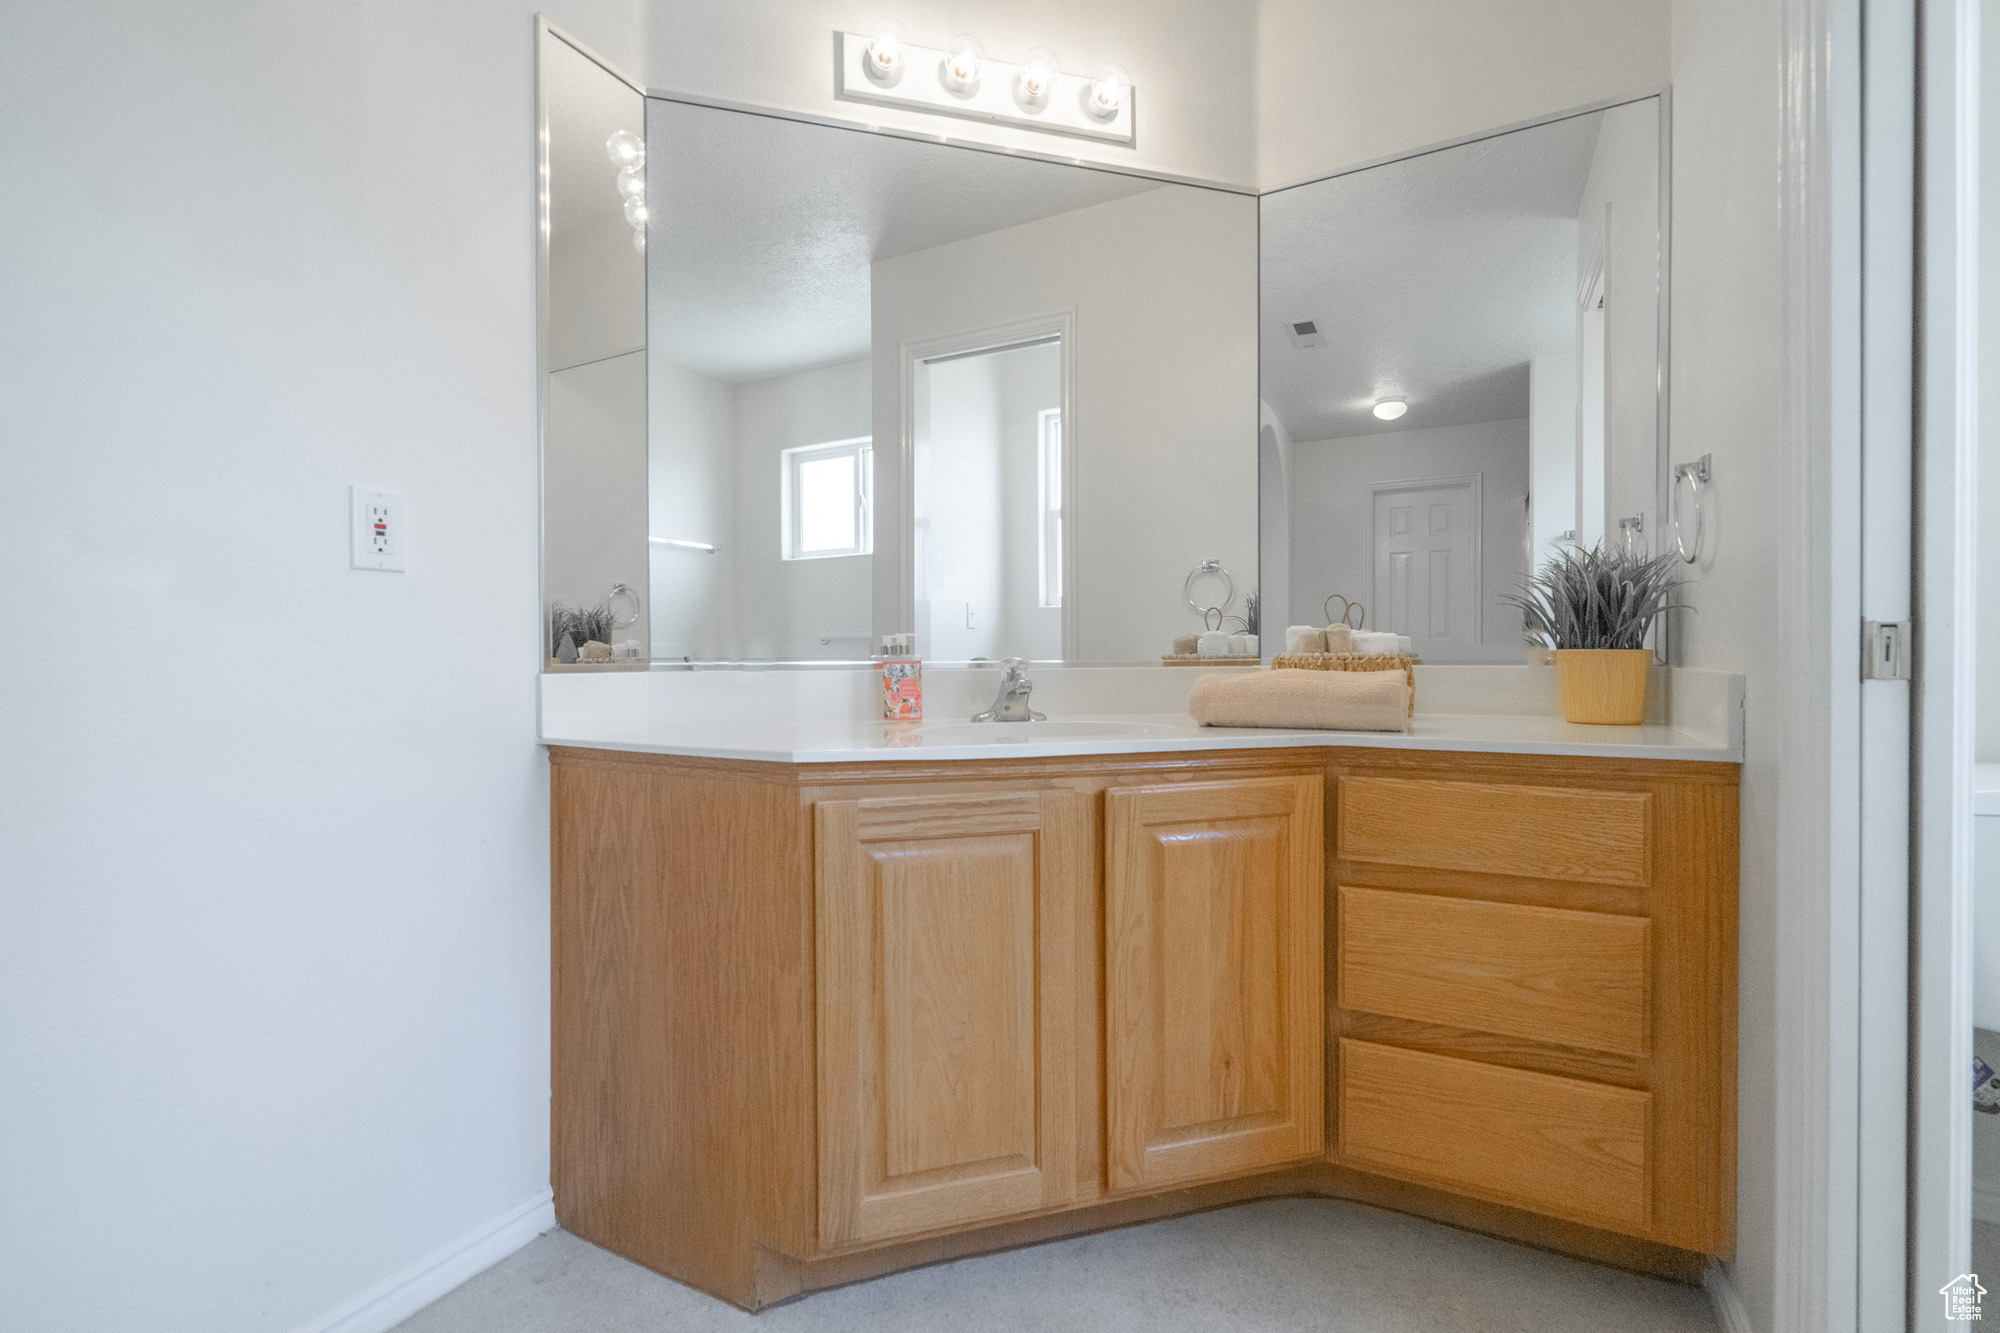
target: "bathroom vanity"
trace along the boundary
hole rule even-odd
[[[745,727],[736,758],[708,739],[575,725],[583,745],[551,740],[554,878],[554,1176],[558,1217],[576,1235],[746,1307],[919,1263],[1276,1194],[1355,1198],[1593,1258],[1688,1279],[1733,1243],[1737,770],[1730,748],[1671,728],[1571,728],[1544,718],[1425,715],[1410,735],[1217,733],[1159,720],[1010,742],[997,723],[977,742],[955,721],[933,734],[868,723],[775,739]]]

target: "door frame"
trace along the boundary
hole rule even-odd
[[[990,353],[1057,339],[1059,359],[1059,408],[1062,414],[1062,461],[1065,514],[1062,548],[1064,582],[1061,615],[1061,661],[1080,659],[1078,598],[1079,570],[1076,556],[1077,506],[1077,445],[1081,435],[1075,415],[1075,310],[1070,308],[1022,320],[901,344],[899,351],[898,496],[895,512],[900,531],[896,605],[900,622],[914,632],[917,626],[915,534],[916,494],[914,469],[919,413],[920,370],[928,363]],[[877,505],[878,524],[885,509]],[[883,547],[878,534],[876,551]]]
[[[1369,511],[1369,605],[1378,609],[1381,605],[1381,590],[1377,585],[1375,516],[1377,499],[1380,494],[1397,491],[1468,484],[1471,495],[1472,583],[1474,589],[1473,642],[1476,651],[1483,642],[1484,599],[1483,562],[1483,472],[1472,472],[1432,477],[1368,483]]]

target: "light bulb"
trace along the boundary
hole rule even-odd
[[[619,193],[625,198],[643,198],[645,191],[645,176],[642,168],[627,168],[620,172],[616,182]]]
[[[903,26],[894,20],[884,20],[872,30],[863,63],[870,78],[882,84],[892,84],[900,78],[905,64],[906,35]]]
[[[631,197],[624,201],[623,210],[624,216],[628,223],[635,227],[643,227],[648,219],[648,211],[643,197]]]
[[[1045,102],[1059,71],[1056,54],[1049,47],[1037,47],[1030,51],[1024,59],[1016,84],[1016,98],[1025,106],[1039,106]]]
[[[628,130],[620,129],[612,134],[606,141],[607,154],[613,163],[623,170],[642,166],[645,160],[645,148],[643,140],[636,134]]]
[[[1385,398],[1375,403],[1372,410],[1374,417],[1387,421],[1395,420],[1403,416],[1407,410],[1407,401],[1402,398]]]
[[[635,228],[632,233],[632,242],[634,250],[643,255],[646,250],[646,238],[644,230],[640,228]]]
[[[1100,72],[1090,87],[1086,105],[1091,115],[1102,120],[1113,120],[1126,104],[1130,90],[1130,76],[1120,67],[1112,64]]]
[[[969,36],[959,36],[950,43],[941,66],[940,77],[948,90],[966,96],[975,91],[978,85],[983,57],[983,48],[976,38]]]

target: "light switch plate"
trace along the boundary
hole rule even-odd
[[[351,486],[351,566],[355,569],[401,572],[405,570],[404,533],[406,506],[404,497],[398,493],[367,489]]]

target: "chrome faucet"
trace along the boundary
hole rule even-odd
[[[1002,660],[1005,670],[996,699],[989,709],[972,717],[971,722],[1019,722],[1047,720],[1045,715],[1029,708],[1029,700],[1033,685],[1025,673],[1026,659],[1010,657]]]

